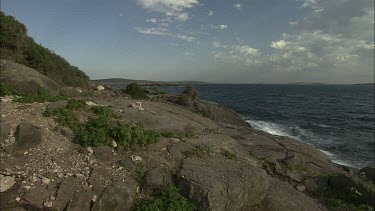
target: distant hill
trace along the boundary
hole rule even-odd
[[[354,85],[358,85],[356,86],[360,85],[373,86],[375,86],[375,83],[361,83],[359,84],[352,84]]]
[[[21,23],[17,21],[14,17],[5,15],[3,12],[0,12],[0,58],[10,60],[24,65],[34,69],[58,83],[62,85],[84,87],[82,88],[88,87],[89,79],[87,75],[76,67],[71,65],[63,58],[56,54],[51,50],[46,48],[35,42],[32,38],[28,36],[26,27]]]
[[[208,82],[190,81],[170,81],[172,82],[164,81],[159,81],[139,80],[130,79],[116,78],[110,78],[108,79],[102,79],[92,80],[92,82],[99,84],[104,84],[108,85],[115,84],[122,84],[126,85],[132,83],[137,83],[144,86],[175,86],[184,85],[188,83],[197,84],[205,84]]]
[[[295,82],[291,83],[287,83],[290,85],[327,85],[325,83],[315,82]]]

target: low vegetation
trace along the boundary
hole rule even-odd
[[[327,205],[334,210],[363,211],[372,211],[373,207],[359,203],[357,199],[359,195],[354,191],[350,192],[346,192],[338,191],[332,188],[328,188],[313,194],[319,198]]]
[[[131,83],[126,87],[125,92],[126,93],[130,95],[134,98],[139,99],[149,99],[148,95],[145,93],[145,89],[140,86],[139,84],[135,83]]]
[[[190,150],[186,151],[185,154],[188,157],[196,157],[203,158],[208,156],[209,148],[207,146],[201,145],[197,145],[195,146]]]
[[[159,196],[157,196],[149,200],[146,200],[140,201],[135,205],[134,210],[137,211],[176,211],[174,210],[183,211],[193,211],[197,209],[195,205],[187,200],[187,199],[180,195],[179,191],[176,187],[172,186],[168,186]]]
[[[160,134],[151,130],[147,130],[140,124],[128,124],[120,126],[113,126],[112,122],[112,118],[117,117],[109,107],[103,106],[93,106],[91,109],[95,116],[88,119],[88,121],[84,123],[80,123],[75,113],[76,110],[84,107],[84,102],[79,100],[69,100],[67,104],[64,108],[57,109],[51,112],[45,112],[44,116],[52,116],[62,125],[70,128],[75,133],[75,142],[84,147],[90,146],[94,147],[107,146],[111,146],[113,139],[121,147],[125,149],[129,149],[135,146],[145,146],[149,144],[155,143],[160,140]]]
[[[180,136],[179,136],[172,131],[165,131],[161,132],[161,135],[166,138],[180,138]]]
[[[0,83],[0,96],[10,95],[17,96],[15,97],[14,101],[22,103],[44,102],[52,102],[62,100],[67,98],[68,97],[60,96],[51,96],[47,90],[42,88],[39,89],[37,93],[32,95],[30,94],[25,93],[10,86],[4,83]]]
[[[237,155],[227,150],[223,150],[222,153],[222,155],[228,159],[233,160],[238,160],[238,159]]]
[[[198,96],[198,94],[196,90],[191,83],[188,83],[186,86],[184,92],[183,90],[183,94],[187,96],[192,99],[196,99]]]

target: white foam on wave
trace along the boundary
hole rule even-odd
[[[246,120],[252,127],[258,130],[260,130],[273,135],[284,136],[292,138],[303,142],[310,145],[312,144],[305,142],[298,137],[290,134],[287,132],[290,132],[290,128],[287,127],[283,125],[276,123],[258,120]],[[333,162],[340,165],[351,167],[355,167],[354,165],[348,162],[341,160],[337,159],[335,154],[332,153],[324,150],[318,149],[319,150],[328,156],[331,160]],[[297,126],[291,127],[295,129],[297,129],[301,134],[305,133],[307,132],[303,130]]]
[[[280,124],[269,122],[257,120],[247,120],[248,123],[254,128],[268,133],[274,135],[283,136],[292,137],[291,135],[286,132],[285,127],[284,127]],[[294,136],[293,138],[295,138]]]

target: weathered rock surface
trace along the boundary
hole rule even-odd
[[[172,176],[169,169],[164,166],[160,166],[149,170],[146,172],[143,185],[145,192],[150,194],[157,193],[161,191],[169,185],[173,185]]]
[[[3,141],[5,139],[7,139],[11,131],[11,125],[9,123],[5,122],[0,122],[0,140]]]
[[[72,199],[69,203],[66,209],[66,211],[88,211],[90,210],[91,202],[93,195],[92,191],[89,189],[83,189],[75,193]]]
[[[135,202],[135,198],[137,191],[138,186],[137,181],[129,176],[123,179],[115,180],[111,183],[111,185],[106,188],[98,199],[94,204],[91,211],[104,211],[108,210],[119,211],[123,211],[130,210]]]
[[[51,112],[57,109],[63,108],[67,105],[67,101],[59,101],[55,102],[52,102],[48,104],[46,110],[49,112]]]
[[[178,185],[184,195],[186,196],[196,203],[197,203],[200,210],[245,210],[252,206],[261,203],[267,191],[269,183],[267,174],[262,170],[244,161],[234,161],[221,156],[212,156],[204,159],[196,158],[188,158],[184,160],[181,169],[178,173],[179,180]]]
[[[248,210],[253,211],[273,211],[277,210],[282,211],[319,211],[326,210],[325,207],[318,203],[316,201],[302,193],[296,190],[287,183],[278,181],[274,179],[272,179],[270,184],[270,188],[261,204],[253,207]]]
[[[14,152],[27,150],[31,148],[35,147],[42,142],[42,134],[41,129],[31,124],[25,122],[21,122],[17,127],[16,134],[16,141],[13,146],[12,151]]]
[[[78,179],[70,178],[69,178],[65,180],[60,184],[56,193],[56,201],[54,207],[55,207],[60,210],[64,210],[73,198],[73,197],[78,189],[79,187],[79,183]]]

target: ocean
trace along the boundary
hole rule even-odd
[[[201,84],[195,86],[201,99],[209,100],[240,113],[247,122],[253,127],[271,134],[290,137],[314,146],[329,155],[333,162],[357,168],[374,165],[375,144],[374,139],[375,128],[374,113],[374,85],[247,85]],[[162,87],[160,88],[172,93],[181,93],[184,87]]]

